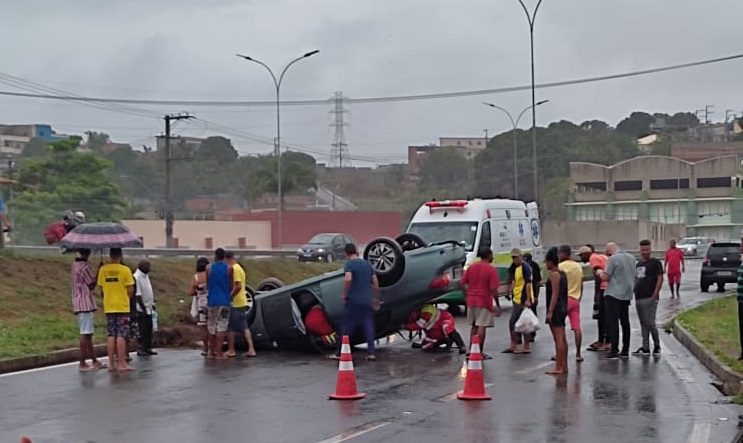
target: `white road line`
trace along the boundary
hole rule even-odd
[[[711,429],[711,425],[708,423],[695,423],[688,441],[690,443],[706,443],[709,441]]]
[[[70,363],[65,363],[51,366],[47,366],[20,371],[7,373],[3,374],[0,374],[0,378],[3,378],[18,375],[26,374],[43,371],[58,368],[66,367],[76,365],[80,362],[68,362]]]
[[[322,440],[316,443],[341,443],[370,432],[379,429],[392,423],[392,420],[379,420],[355,427],[335,436]]]
[[[694,424],[690,435],[687,441],[689,443],[706,443],[710,441],[711,427],[710,423],[711,417],[711,412],[708,404],[701,407],[706,417],[694,412]],[[686,389],[697,389],[693,375],[689,369],[680,365],[678,355],[666,355],[663,359],[669,366],[680,380],[690,387]],[[661,337],[659,337],[660,343],[663,349],[669,349]]]
[[[519,371],[515,371],[515,374],[519,374],[520,375],[529,373],[549,366],[553,364],[553,362],[549,361],[541,364],[537,366],[520,370]]]

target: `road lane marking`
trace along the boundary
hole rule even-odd
[[[520,370],[519,371],[515,371],[515,375],[516,374],[520,375],[529,373],[549,366],[553,364],[552,360],[541,364],[537,366]]]
[[[437,399],[435,400],[437,401],[444,402],[451,401],[457,399],[457,395],[459,391],[458,391],[451,394],[448,394]],[[486,389],[487,388],[491,387],[495,384],[491,383],[487,383],[484,385]]]
[[[318,443],[341,443],[362,435],[384,427],[392,423],[392,420],[386,419],[388,420],[380,420],[367,423],[348,430],[342,433],[317,442]]]
[[[707,443],[710,437],[711,427],[709,423],[695,423],[688,441],[690,443]]]
[[[0,378],[10,377],[10,376],[26,374],[47,370],[77,365],[80,363],[76,361],[74,362],[65,363],[51,366],[47,366],[41,367],[25,370],[0,374]]]

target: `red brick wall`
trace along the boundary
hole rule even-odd
[[[395,237],[401,233],[401,214],[394,212],[359,212],[305,211],[283,211],[283,243],[284,247],[299,246],[305,243],[313,236],[319,233],[336,232],[350,235],[360,244],[364,244],[377,237],[382,236]],[[278,216],[276,210],[250,213],[224,214],[223,218],[231,220],[255,220],[270,221],[272,225],[272,243],[274,247],[278,247]]]

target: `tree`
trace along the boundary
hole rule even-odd
[[[12,201],[16,230],[16,241],[23,244],[38,244],[43,242],[42,231],[48,223],[60,219],[65,210],[81,210],[85,212],[89,221],[108,221],[117,220],[125,207],[117,186],[107,177],[107,170],[112,166],[110,162],[94,154],[86,154],[78,152],[79,136],[51,144],[51,152],[43,158],[29,159],[22,163],[19,172],[16,198]]]
[[[426,154],[421,163],[419,173],[421,181],[422,190],[437,192],[446,191],[453,197],[471,193],[471,168],[468,160],[455,147],[441,147]]]
[[[283,207],[285,195],[293,193],[306,191],[317,186],[317,176],[314,158],[305,154],[290,151],[282,154],[282,200],[281,204]],[[257,168],[249,177],[246,187],[246,194],[255,195],[278,192],[278,162],[276,156],[259,157]]]
[[[622,120],[617,126],[616,130],[621,133],[627,135],[636,139],[649,133],[650,133],[650,126],[655,122],[655,118],[650,114],[643,112],[632,112],[629,117]]]
[[[700,122],[696,114],[689,112],[677,112],[669,119],[669,123],[674,126],[681,127],[687,127],[689,128],[699,126]]]
[[[94,152],[102,153],[102,148],[110,141],[110,137],[107,133],[92,131],[86,131],[87,140],[86,142],[87,148]]]
[[[198,162],[209,162],[221,165],[226,165],[234,161],[238,158],[238,153],[231,143],[229,139],[219,136],[212,136],[203,140],[194,153],[194,159]]]
[[[45,155],[48,151],[48,144],[43,140],[39,138],[32,138],[23,148],[20,158],[40,157]]]

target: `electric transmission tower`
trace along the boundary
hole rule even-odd
[[[349,112],[344,106],[344,101],[348,98],[343,96],[342,92],[335,92],[332,98],[333,104],[333,108],[330,112],[333,116],[333,123],[330,124],[334,129],[334,135],[331,152],[331,165],[336,165],[340,168],[351,165],[349,154],[348,146],[345,135],[345,128],[348,124],[345,120],[345,115]]]

